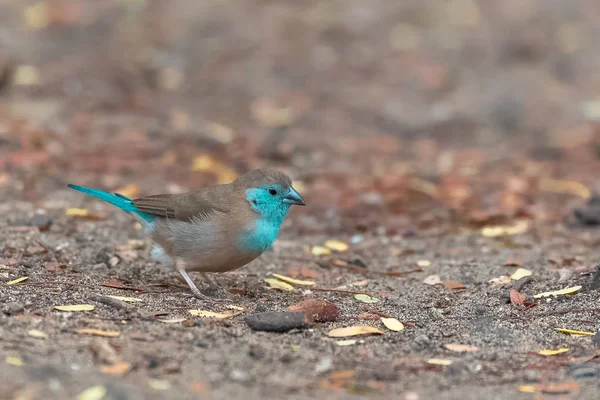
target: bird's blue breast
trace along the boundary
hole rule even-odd
[[[279,225],[263,218],[259,218],[242,236],[239,245],[245,250],[262,253],[268,249],[276,239],[279,232]]]

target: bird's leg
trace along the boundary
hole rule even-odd
[[[201,292],[200,291],[189,276],[187,272],[182,268],[178,266],[177,270],[181,275],[190,288],[195,297],[196,297],[203,300],[212,300],[207,296]]]

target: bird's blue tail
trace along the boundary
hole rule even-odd
[[[133,213],[139,216],[147,222],[152,222],[155,216],[140,212],[134,204],[131,199],[123,195],[116,193],[109,193],[100,190],[72,184],[68,184],[67,187],[97,198],[115,206],[129,213]]]

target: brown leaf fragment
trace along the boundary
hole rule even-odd
[[[339,316],[339,308],[334,304],[322,299],[308,299],[287,307],[289,311],[302,312],[310,316],[315,322],[332,322],[337,320]]]
[[[383,334],[384,332],[374,327],[366,325],[359,326],[353,326],[341,328],[337,328],[330,331],[328,334],[329,337],[346,337],[362,335],[379,334]]]
[[[129,372],[131,368],[131,364],[125,361],[121,361],[111,365],[104,365],[100,367],[100,371],[104,374],[116,376],[122,376]]]
[[[314,324],[310,316],[303,312],[293,312],[266,312],[249,315],[245,319],[248,326],[254,330],[273,332],[286,332],[293,329],[299,329],[306,328]]]
[[[440,282],[447,288],[452,289],[465,289],[465,286],[459,282],[457,281],[449,280],[448,280]]]
[[[516,305],[523,305],[525,300],[527,296],[525,294],[521,293],[514,289],[510,289],[510,300],[511,304]]]
[[[445,344],[444,347],[449,350],[455,352],[473,352],[479,350],[478,346],[464,344],[452,343],[448,343],[450,344]]]

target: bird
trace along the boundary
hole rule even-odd
[[[284,173],[276,169],[262,168],[250,171],[230,183],[211,186],[179,194],[160,194],[132,199],[118,193],[111,193],[88,187],[70,184],[66,187],[99,199],[117,207],[131,215],[143,225],[145,233],[153,240],[152,258],[163,264],[173,267],[183,278],[196,298],[206,300],[213,299],[201,292],[189,276],[188,271],[199,271],[209,288],[215,290],[220,288],[208,273],[221,273],[237,269],[247,264],[269,249],[279,234],[280,228],[292,205],[306,206],[305,200],[292,185],[291,179]]]

